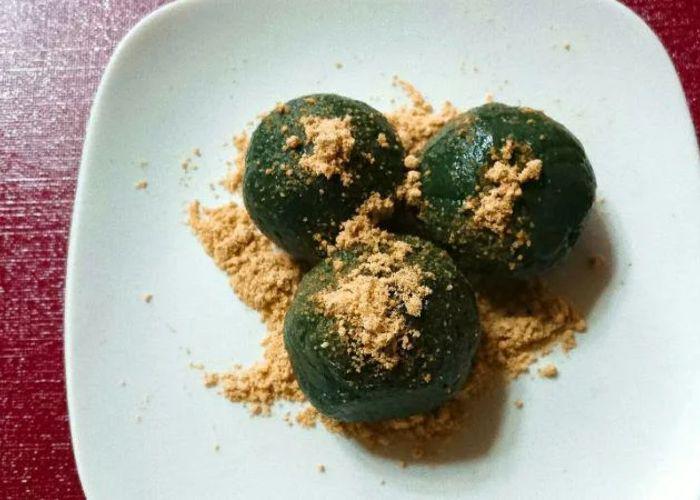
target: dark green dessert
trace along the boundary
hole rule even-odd
[[[348,250],[340,250],[319,263],[305,275],[285,319],[284,340],[299,385],[312,404],[322,413],[341,421],[373,421],[403,417],[432,410],[448,399],[465,384],[480,336],[480,330],[474,294],[470,286],[447,253],[430,243],[413,236],[393,237],[383,231],[383,236],[370,245],[360,244]]]
[[[246,208],[258,228],[280,247],[296,258],[313,263],[324,255],[319,242],[333,240],[342,222],[350,218],[358,207],[374,192],[384,196],[394,192],[403,175],[403,150],[392,127],[381,113],[362,102],[331,94],[317,94],[298,98],[278,106],[264,118],[253,134],[247,154],[243,186],[243,195]]]
[[[580,142],[562,125],[536,110],[492,103],[475,108],[460,115],[447,124],[427,144],[421,159],[422,200],[419,204],[418,216],[421,234],[449,250],[462,270],[468,275],[526,277],[542,271],[564,256],[577,239],[582,223],[594,200],[596,183],[593,171]]]

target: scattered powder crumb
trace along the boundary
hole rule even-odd
[[[303,427],[308,428],[315,427],[317,421],[319,417],[318,411],[312,406],[308,406],[297,414],[295,419],[297,423]]]
[[[563,46],[565,50],[570,51],[571,49],[571,44],[569,42],[565,42]]]
[[[396,192],[399,199],[403,199],[409,206],[418,206],[422,196],[421,186],[422,188],[421,180],[421,173],[416,170],[412,170],[407,173],[404,182],[398,187]]]
[[[335,68],[337,69],[341,69],[343,68],[343,64],[340,62],[336,62],[335,64]]]
[[[377,142],[381,148],[389,148],[389,143],[385,134],[383,133],[379,133],[377,137]]]
[[[219,452],[220,450],[220,446],[219,444],[215,444],[214,446],[214,450],[215,452]]]
[[[305,153],[299,161],[300,167],[316,175],[322,175],[329,179],[334,175],[339,175],[344,186],[352,183],[353,179],[352,174],[344,169],[355,143],[351,127],[351,117],[347,114],[343,119],[337,118],[322,118],[315,116],[304,116],[299,120],[303,126],[307,144],[313,144],[313,153],[309,155]]]
[[[215,199],[219,199],[220,197],[217,191],[216,185],[212,182],[209,183],[209,188],[210,190],[213,194]]]
[[[125,387],[127,384],[125,380],[121,380],[119,385],[122,387]]]
[[[491,103],[494,102],[494,94],[491,92],[487,92],[484,97],[484,101],[487,103]]]
[[[202,362],[189,362],[188,367],[189,365],[189,368],[198,370],[202,370],[205,368]]]
[[[561,336],[561,342],[562,350],[567,353],[574,349],[577,345],[576,336],[575,337],[576,331],[570,329],[565,331]]]
[[[220,379],[219,374],[215,373],[205,373],[204,376],[204,383],[205,387],[209,388],[214,387],[218,385]]]
[[[197,157],[201,157],[202,155],[200,148],[194,148],[192,151],[192,155]]]
[[[266,417],[271,415],[271,408],[270,404],[264,403],[260,403],[256,402],[256,403],[249,404],[249,409],[251,416],[264,416]]]
[[[421,199],[422,193],[421,189],[422,185],[421,180],[421,174],[417,169],[420,163],[418,158],[412,154],[408,154],[404,159],[404,166],[408,171],[404,179],[403,183],[399,185],[396,191],[396,195],[398,199],[403,200],[410,206],[418,206]]]
[[[410,154],[405,157],[404,161],[404,165],[406,169],[412,170],[417,169],[420,163],[419,159],[415,156],[412,154]]]
[[[274,111],[280,114],[284,114],[289,112],[289,106],[285,103],[279,102],[274,106]]]
[[[300,146],[301,146],[302,142],[300,138],[299,137],[295,135],[290,135],[292,136],[288,136],[285,140],[285,148],[291,149],[295,149]]]
[[[182,170],[187,174],[199,168],[197,164],[194,163],[191,157],[188,157],[182,161],[180,165]]]
[[[326,472],[326,468],[324,464],[318,464],[317,467],[317,471],[320,473],[324,473]]]
[[[137,423],[141,423],[143,419],[144,418],[140,415],[136,415],[135,418],[135,422]]]
[[[245,131],[233,137],[233,144],[237,152],[233,164],[233,169],[229,170],[221,183],[224,188],[231,193],[237,192],[241,187],[245,170],[245,159],[249,143],[249,139],[248,135]]]
[[[521,409],[524,407],[524,403],[521,399],[517,399],[516,401],[515,399],[514,405],[517,409]]]
[[[148,187],[148,183],[147,180],[143,179],[138,181],[134,184],[134,187],[138,190],[144,190]]]
[[[149,164],[149,162],[145,160],[139,160],[138,165],[139,167],[144,168],[148,166]]]
[[[152,293],[143,293],[141,297],[144,302],[147,303],[151,303],[154,297]]]
[[[558,370],[556,366],[550,363],[542,367],[538,370],[539,375],[543,378],[554,378],[558,376]]]

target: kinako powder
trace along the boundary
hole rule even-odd
[[[522,196],[522,184],[539,179],[542,167],[542,161],[533,157],[530,148],[525,145],[517,144],[509,138],[502,147],[494,152],[491,159],[493,163],[484,173],[484,178],[490,185],[480,191],[478,195],[467,198],[464,203],[464,208],[473,211],[473,220],[476,226],[487,229],[498,235],[504,235],[508,229],[516,201]],[[518,161],[523,164],[518,166]]]
[[[542,282],[536,280],[515,289],[477,292],[477,301],[483,334],[466,387],[451,400],[433,412],[405,418],[372,423],[342,423],[321,415],[309,404],[296,415],[296,422],[310,428],[320,421],[330,430],[352,437],[369,446],[386,446],[398,442],[415,443],[414,457],[421,457],[425,442],[447,437],[462,426],[474,402],[490,387],[513,379],[526,372],[536,360],[558,346],[567,352],[576,346],[575,333],[585,331],[585,321],[566,300],[550,293]],[[276,247],[256,228],[244,207],[234,202],[213,208],[205,208],[195,201],[189,206],[189,225],[215,264],[228,275],[231,287],[240,300],[259,313],[268,330],[261,342],[264,350],[262,359],[248,367],[237,366],[226,372],[204,374],[207,387],[217,386],[228,400],[247,404],[253,414],[269,415],[274,403],[281,401],[304,402],[305,398],[296,381],[283,343],[283,320],[303,273],[301,267]],[[396,193],[405,200],[420,198],[420,181],[416,169],[421,150],[438,129],[459,112],[449,102],[438,113],[411,84],[395,78],[395,83],[405,91],[411,102],[387,115],[406,150],[407,180]],[[332,254],[335,249],[348,246],[358,239],[382,239],[387,234],[376,227],[377,219],[393,208],[393,202],[372,197],[358,212],[356,216],[344,223],[335,242],[326,242],[326,250]],[[239,154],[222,185],[234,193],[240,189],[248,138],[242,134],[233,139]],[[529,164],[525,181],[538,176],[542,164]],[[324,307],[339,307],[338,297],[326,297]],[[417,277],[408,275],[395,278],[412,281]],[[552,365],[544,376],[551,376],[557,369]],[[391,365],[395,360],[385,358],[384,363]],[[342,124],[333,123],[333,128],[343,129]],[[352,314],[352,310],[343,310],[342,314]],[[341,152],[344,138],[339,141]],[[419,296],[430,291],[420,290]],[[396,325],[384,325],[393,329]]]
[[[313,151],[311,155],[304,154],[299,161],[299,166],[317,175],[322,175],[328,178],[334,175],[339,175],[344,186],[350,185],[353,180],[352,175],[343,168],[348,161],[355,142],[350,129],[351,117],[347,114],[343,119],[337,118],[322,118],[315,116],[305,116],[300,119],[307,139],[307,143],[313,144]]]
[[[413,250],[408,243],[388,237],[383,249],[363,255],[357,267],[338,281],[337,286],[320,292],[314,298],[321,312],[328,317],[333,319],[339,336],[349,347],[348,351],[356,371],[360,372],[367,359],[371,359],[387,370],[394,368],[400,361],[399,345],[406,350],[411,349],[413,339],[420,336],[420,332],[406,327],[406,315],[419,318],[422,310],[423,300],[433,292],[430,288],[422,284],[426,274],[416,265],[405,265],[405,256]],[[343,264],[341,260],[333,260],[333,266],[341,269]]]

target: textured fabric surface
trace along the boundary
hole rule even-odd
[[[142,17],[164,2],[157,0],[0,0],[0,459],[0,495],[4,498],[82,498],[82,492],[74,465],[66,411],[62,339],[63,329],[63,293],[68,231],[87,114],[101,74],[117,42]],[[700,123],[700,2],[696,0],[626,0],[656,31],[670,52],[680,74],[696,125]]]

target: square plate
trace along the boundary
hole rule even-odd
[[[694,497],[700,493],[700,348],[696,313],[700,298],[700,165],[695,136],[679,82],[669,59],[650,29],[620,4],[600,0],[352,2],[328,0],[308,2],[176,2],[145,18],[117,48],[100,86],[89,122],[71,234],[66,297],[66,355],[69,411],[77,463],[84,488],[89,498],[392,498],[504,498],[589,498]],[[436,104],[450,98],[460,109],[478,105],[489,90],[498,100],[542,109],[571,129],[583,142],[596,171],[601,199],[576,251],[550,278],[587,312],[590,328],[570,357],[556,360],[563,374],[556,382],[524,377],[484,406],[455,456],[436,464],[413,465],[405,469],[323,429],[290,428],[279,418],[250,418],[246,410],[203,388],[200,372],[187,366],[194,361],[214,370],[258,359],[262,327],[255,313],[242,306],[183,222],[185,203],[196,198],[209,205],[222,203],[208,185],[222,176],[232,147],[221,145],[263,109],[306,92],[333,92],[359,98],[384,111],[400,93],[389,84],[394,73],[412,82]],[[588,256],[601,253],[609,259],[609,272],[601,279],[581,271]],[[184,174],[179,163],[200,147],[199,170]],[[522,412],[512,409],[515,398],[526,400]],[[133,184],[146,177],[148,189],[136,190]],[[146,291],[155,294],[150,305],[141,300]],[[327,466],[325,475],[315,472],[318,462]]]

